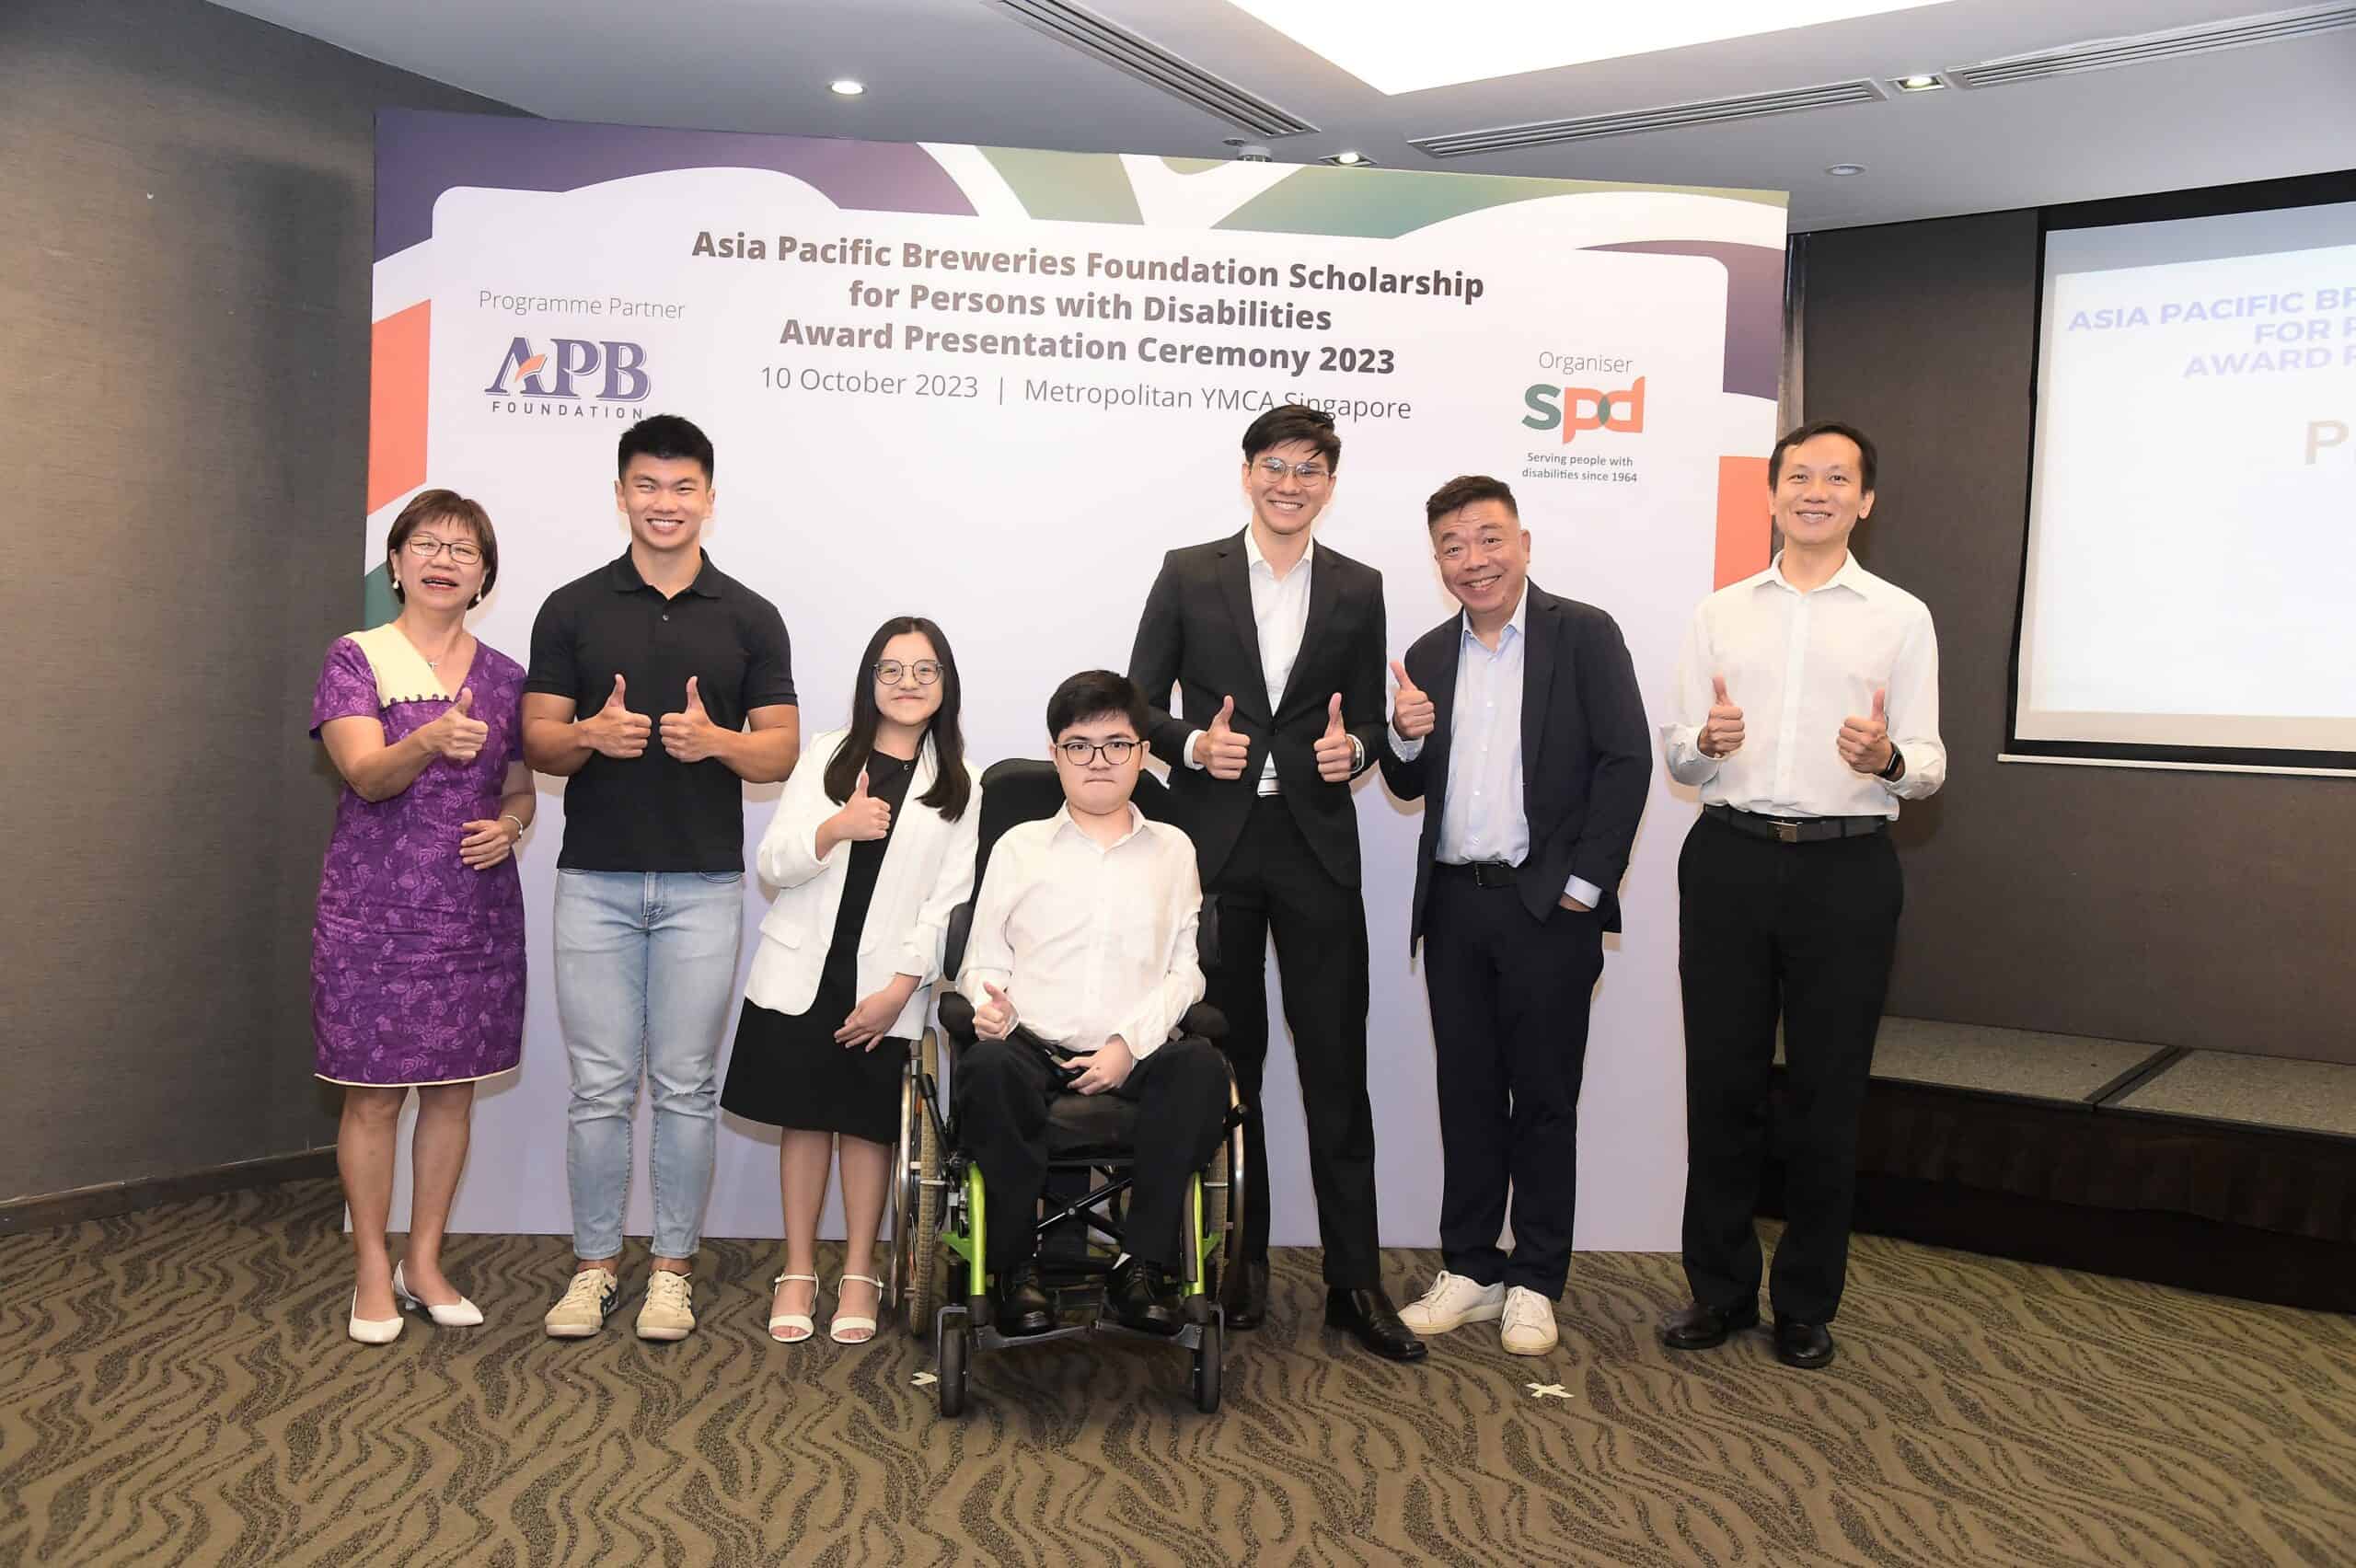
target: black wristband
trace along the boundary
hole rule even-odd
[[[1894,782],[1901,776],[1903,766],[1902,754],[1893,743],[1891,758],[1875,777],[1886,782]]]

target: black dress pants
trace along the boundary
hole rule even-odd
[[[997,1275],[1035,1254],[1039,1203],[1047,1177],[1047,1127],[1050,1103],[1057,1096],[1073,1093],[1039,1047],[1022,1039],[976,1040],[957,1056],[953,1090],[960,1142],[978,1161],[986,1185],[987,1268]],[[1221,1134],[1229,1103],[1229,1074],[1218,1048],[1206,1039],[1189,1036],[1170,1041],[1135,1065],[1125,1083],[1110,1092],[1138,1105],[1125,1240],[1127,1251],[1140,1261],[1178,1271],[1187,1179],[1209,1160]]]
[[[1306,1121],[1311,1169],[1323,1251],[1323,1278],[1331,1287],[1357,1288],[1380,1285],[1373,1125],[1367,1076],[1368,942],[1361,894],[1334,881],[1306,841],[1281,797],[1259,797],[1217,882],[1219,962],[1207,982],[1208,998],[1228,1019],[1227,1052],[1246,1113],[1246,1147],[1251,1176],[1244,1205],[1242,1254],[1249,1261],[1266,1261],[1271,1205],[1260,1097],[1268,1046],[1265,959],[1270,934],[1275,938],[1282,1007],[1292,1037]]]
[[[1680,977],[1686,1035],[1689,1170],[1683,1224],[1683,1259],[1694,1300],[1706,1307],[1740,1309],[1757,1300],[1762,1255],[1752,1218],[1770,1129],[1770,1082],[1779,1014],[1784,1036],[1786,1096],[1773,1131],[1785,1170],[1786,1227],[1768,1281],[1773,1310],[1800,1322],[1825,1324],[1836,1315],[1842,1290],[1854,1201],[1858,1128],[1903,898],[1901,871],[1888,834],[1789,844],[1751,836],[1704,815],[1691,831],[1680,854]]]
[[[1571,1260],[1576,1178],[1577,1115],[1591,997],[1602,968],[1602,916],[1554,907],[1545,922],[1534,920],[1512,886],[1481,886],[1464,867],[1433,866],[1424,923],[1423,953],[1434,1041],[1443,1161],[1440,1237],[1446,1269],[1480,1284],[1528,1287],[1553,1301],[1562,1295]],[[1509,1257],[1498,1246],[1510,1189],[1514,1249]]]

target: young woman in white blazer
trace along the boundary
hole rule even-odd
[[[773,1339],[794,1343],[812,1336],[816,1301],[815,1232],[837,1137],[849,1244],[829,1335],[843,1343],[872,1338],[882,1290],[872,1254],[888,1188],[907,1043],[923,1029],[931,983],[939,977],[949,916],[972,892],[978,832],[978,773],[965,762],[959,723],[961,690],[953,653],[940,628],[924,617],[897,617],[877,629],[861,662],[848,728],[815,736],[806,746],[757,852],[758,872],[780,891],[763,924],[721,1104],[740,1116],[782,1128],[780,1175],[786,1251],[768,1325]]]

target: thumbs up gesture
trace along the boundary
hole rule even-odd
[[[465,686],[450,708],[418,732],[427,746],[437,755],[460,766],[473,761],[479,753],[489,734],[489,724],[471,718],[472,688]]]
[[[625,678],[618,672],[607,701],[594,716],[576,721],[575,732],[598,754],[614,758],[633,758],[644,754],[653,727],[650,719],[627,708]]]
[[[892,820],[892,809],[889,803],[870,794],[868,772],[862,767],[850,796],[833,816],[831,822],[836,841],[868,841],[884,838],[889,831]]]
[[[1430,697],[1415,686],[1401,661],[1392,661],[1391,668],[1397,684],[1394,698],[1392,726],[1402,739],[1413,741],[1428,736],[1436,724],[1436,709]]]
[[[1195,743],[1195,757],[1214,778],[1231,780],[1242,777],[1249,754],[1249,738],[1232,727],[1234,702],[1230,695],[1224,698],[1221,707]]]
[[[995,985],[985,981],[984,988],[989,999],[985,1005],[976,1009],[974,1016],[975,1030],[978,1037],[996,1040],[1005,1038],[1014,1028],[1016,1017],[1014,1006],[1004,991]]]
[[[1840,756],[1854,771],[1869,775],[1878,774],[1889,766],[1892,751],[1886,714],[1886,688],[1875,688],[1869,716],[1863,718],[1853,716],[1845,718],[1836,742]]]
[[[699,762],[716,755],[724,743],[722,731],[710,717],[700,700],[697,677],[689,676],[685,686],[686,704],[682,710],[664,714],[660,721],[661,739],[665,751],[676,759],[687,763]]]
[[[1714,700],[1706,720],[1697,737],[1696,747],[1703,755],[1713,757],[1724,757],[1739,749],[1745,737],[1743,710],[1730,698],[1723,674],[1713,674]]]
[[[1321,779],[1328,783],[1345,784],[1350,780],[1356,745],[1343,724],[1341,694],[1334,693],[1329,703],[1327,726],[1314,745],[1313,753]]]

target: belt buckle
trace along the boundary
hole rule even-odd
[[[1776,840],[1789,845],[1799,842],[1799,823],[1794,820],[1779,819],[1771,819]]]

